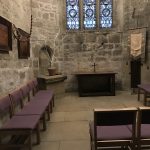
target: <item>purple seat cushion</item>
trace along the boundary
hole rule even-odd
[[[1,127],[0,130],[14,130],[12,129],[17,130],[15,129],[19,130],[24,129],[22,130],[31,129],[31,130],[35,129],[36,126],[40,119],[40,116],[38,115],[32,115],[28,116],[14,116]]]
[[[97,136],[98,140],[116,140],[120,139],[118,140],[130,139],[132,138],[132,134],[131,132],[126,125],[120,125],[118,126],[98,126],[97,129]]]
[[[0,99],[0,112],[5,112],[9,110],[11,106],[10,97],[8,96],[6,96]]]
[[[41,90],[37,92],[35,96],[36,97],[41,97],[45,98],[52,99],[54,95],[52,91],[50,90]]]
[[[30,102],[35,104],[36,105],[40,105],[38,104],[43,105],[48,105],[51,101],[51,99],[47,96],[43,94],[44,95],[36,96],[32,97],[31,101]]]
[[[141,124],[141,138],[150,138],[150,124]]]
[[[45,111],[47,107],[47,105],[43,105],[32,102],[33,103],[30,103],[23,107],[23,109],[16,113],[14,114],[17,115],[31,115],[29,114],[34,115],[40,115],[41,116]]]
[[[127,125],[118,125],[114,126],[97,126],[97,140],[128,140],[132,138],[132,133],[129,129]],[[93,139],[94,139],[94,127],[93,123],[90,123],[90,133]]]
[[[43,91],[39,92],[31,99],[31,103],[32,101],[36,101],[38,103],[36,104],[46,105],[50,104],[50,103],[53,99],[53,94],[48,92],[43,92],[45,91],[41,92]]]
[[[150,84],[142,84],[138,85],[138,87],[149,92],[150,92]]]

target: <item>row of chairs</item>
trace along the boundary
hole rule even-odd
[[[0,150],[11,149],[17,150],[23,147],[27,147],[30,150],[32,150],[32,146],[33,144],[32,139],[32,134],[36,132],[36,139],[37,144],[40,144],[40,120],[41,122],[42,120],[43,130],[46,130],[46,120],[50,120],[50,114],[52,111],[53,106],[54,108],[54,95],[52,91],[50,90],[39,90],[38,85],[38,83],[36,79],[34,79],[27,84],[23,86],[19,89],[12,92],[8,95],[0,99],[0,114],[3,115],[7,114],[9,112],[10,119],[9,119],[4,123],[0,129]]]
[[[144,148],[150,148],[150,107],[140,107],[138,108],[133,108],[113,109],[94,109],[94,121],[90,123],[90,128],[91,146],[91,150],[95,150],[108,148],[111,149],[115,148],[124,149],[129,149],[136,150],[134,149],[140,150]]]

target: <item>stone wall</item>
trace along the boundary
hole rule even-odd
[[[123,61],[124,59],[123,66],[123,70],[124,78],[122,79],[124,86],[126,89],[130,88],[130,76],[129,71],[130,73],[130,66],[128,65],[126,65],[127,60],[130,60],[129,55],[129,51],[130,49],[128,39],[129,34],[132,30],[129,29],[143,28],[146,28],[147,33],[146,36],[146,48],[145,46],[146,52],[146,61],[142,64],[141,69],[141,82],[143,83],[150,82],[150,77],[149,79],[150,72],[149,68],[150,64],[150,20],[148,16],[150,13],[150,1],[148,0],[142,0],[144,1],[136,0],[124,0],[124,25],[123,44]]]
[[[68,33],[64,36],[63,41],[62,48],[64,51],[64,67],[63,72],[68,75],[67,86],[67,90],[75,90],[77,87],[77,82],[75,77],[73,74],[74,72],[89,71],[93,72],[93,64],[96,63],[96,71],[112,71],[117,72],[117,87],[121,89],[121,76],[122,76],[121,72],[122,52],[122,38],[121,40],[122,35],[119,33],[111,32],[113,33],[105,34],[99,32],[91,33],[86,32],[88,33]]]
[[[67,84],[66,89],[68,91],[77,90],[77,82],[75,76],[72,74],[77,71],[92,71],[93,69],[92,65],[95,61],[96,65],[96,71],[111,70],[117,72],[116,79],[116,86],[118,90],[129,90],[131,81],[130,80],[130,65],[129,51],[130,49],[128,39],[129,33],[129,29],[133,29],[146,27],[147,32],[146,55],[146,61],[141,67],[142,83],[150,81],[149,75],[149,71],[150,60],[149,62],[150,55],[149,51],[150,45],[150,29],[149,27],[150,23],[150,19],[147,17],[150,12],[150,1],[146,0],[142,1],[138,0],[114,0],[113,16],[114,26],[110,31],[106,32],[102,30],[96,31],[84,31],[82,30],[74,32],[66,32],[65,25],[64,27],[65,21],[65,17],[64,12],[65,8],[62,9],[63,16],[61,16],[62,20],[61,25],[62,30],[61,37],[62,42],[59,41],[60,45],[61,45],[61,49],[64,53],[64,58],[62,64],[64,64],[61,69],[62,72],[68,76]]]
[[[116,84],[118,89],[130,89],[130,66],[125,64],[128,60],[129,45],[127,41],[128,37],[128,28],[147,27],[147,44],[146,48],[147,52],[147,61],[142,67],[142,82],[145,82],[149,80],[149,61],[150,51],[149,53],[150,45],[150,20],[148,17],[150,9],[150,2],[147,0],[139,1],[141,0],[114,0],[114,11],[113,15],[114,25],[112,29],[108,31],[103,30],[91,31],[86,31],[82,30],[74,32],[66,31],[65,22],[65,0],[32,0],[32,11],[31,10],[31,0],[14,0],[12,1],[0,1],[0,15],[4,17],[13,23],[18,27],[28,32],[30,31],[30,17],[32,12],[33,20],[33,24],[31,40],[31,57],[28,59],[18,59],[17,43],[16,39],[13,39],[13,50],[8,54],[0,54],[0,93],[6,93],[23,83],[35,75],[42,74],[48,74],[47,69],[49,66],[49,59],[47,53],[40,50],[44,44],[48,44],[54,51],[53,66],[57,67],[58,71],[68,76],[66,90],[69,91],[77,90],[77,84],[76,79],[73,73],[77,71],[92,71],[93,69],[92,65],[95,61],[97,71],[103,71],[112,70],[117,72]]]
[[[18,52],[17,45],[17,41],[13,36],[12,45],[12,51],[9,52],[9,54],[4,54],[0,53],[0,92],[1,96],[4,94],[6,94],[26,82],[30,79],[33,78],[33,72],[34,68],[38,68],[38,66],[34,65],[34,59],[31,51],[31,58],[27,59],[18,59]],[[30,24],[31,20],[30,16],[31,16],[30,0],[14,0],[12,1],[0,1],[0,15],[8,20],[14,24],[15,24],[16,27],[20,28],[29,33],[30,29]]]
[[[62,7],[62,20],[61,24],[62,32],[62,36],[61,49],[64,52],[63,67],[61,71],[68,76],[66,89],[68,91],[72,91],[77,90],[77,83],[75,75],[73,75],[74,72],[87,71],[94,71],[92,66],[95,62],[96,64],[96,71],[113,71],[117,73],[116,83],[117,89],[122,89],[122,51],[123,53],[122,45],[122,41],[123,21],[124,23],[123,14],[123,1],[118,0],[114,0],[113,11],[114,9],[113,16],[113,28],[109,30],[100,29],[95,31],[80,30],[78,31],[66,31],[65,24],[65,7]]]
[[[54,51],[54,56],[52,61],[56,63],[52,63],[53,65],[53,66],[57,67],[58,71],[59,71],[60,66],[57,65],[61,64],[59,62],[59,58],[62,52],[60,49],[57,41],[60,33],[60,21],[59,23],[60,16],[59,18],[60,11],[59,7],[61,7],[60,5],[61,1],[59,0],[32,0],[32,4],[33,20],[33,29],[32,40],[31,40],[33,51],[33,55],[38,58],[39,58],[39,71],[37,71],[37,74],[48,74],[47,68],[50,67],[49,64],[49,58],[46,52],[41,51],[41,47],[45,44],[50,46]]]

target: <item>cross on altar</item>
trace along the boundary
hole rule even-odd
[[[96,72],[96,66],[98,66],[94,63],[92,66],[94,67],[94,70],[92,71]]]

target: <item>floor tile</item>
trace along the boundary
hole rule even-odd
[[[61,141],[60,146],[60,150],[90,150],[90,142],[86,140],[79,140],[77,141]]]

